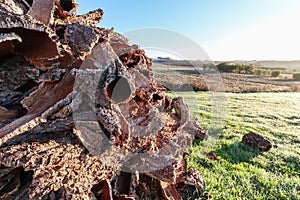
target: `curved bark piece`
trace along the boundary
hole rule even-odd
[[[10,168],[0,168],[0,180],[1,178],[0,185],[0,198],[3,199],[7,198],[8,197],[12,194],[16,192],[20,186],[21,182],[20,181],[20,177],[21,169],[19,168],[14,169]]]
[[[38,67],[44,70],[52,63],[51,67],[60,56],[58,48],[58,44],[52,40],[54,33],[49,29],[42,23],[36,20],[28,15],[14,15],[8,12],[3,8],[0,7],[0,13],[6,20],[0,22],[0,33],[13,32],[21,37],[22,42],[14,48],[14,51],[21,54],[31,63]]]
[[[65,38],[66,42],[71,49],[75,57],[80,57],[83,61],[86,56],[90,54],[93,48],[99,40],[99,35],[94,28],[89,27],[89,26],[77,23],[75,23],[67,26],[65,34]]]
[[[137,178],[134,174],[123,172],[119,172],[121,173],[117,173],[116,177],[114,177],[113,182],[113,191],[114,199],[119,200],[133,200],[138,199],[135,189],[137,185]]]
[[[55,1],[56,7],[56,18],[65,19],[68,17],[75,16],[78,9],[78,5],[75,0],[57,0]]]
[[[171,183],[160,181],[160,186],[163,192],[165,199],[172,200],[185,200],[193,198],[198,198],[204,191],[205,186],[204,183],[203,179],[199,171],[195,170],[189,170],[186,174],[186,172],[182,173],[179,177],[178,175],[176,182],[172,183]],[[196,193],[194,192],[197,191]],[[184,170],[185,171],[185,167]]]
[[[20,118],[14,121],[0,129],[0,145],[1,145],[10,139],[11,139],[19,135],[28,131],[42,123],[45,122],[45,119],[38,117],[37,117],[34,115],[27,115],[25,116]]]
[[[79,23],[84,24],[91,27],[96,27],[96,26],[102,19],[104,13],[102,9],[96,9],[98,10],[91,11],[86,14],[82,15],[79,15],[74,17],[70,19],[70,22],[75,23]]]
[[[48,25],[53,22],[53,17],[55,5],[55,0],[33,0],[33,3],[30,9],[27,14],[31,16],[37,20],[40,21],[46,25]]]
[[[47,84],[44,84],[37,90],[28,97],[22,100],[22,104],[28,111],[27,115],[16,120],[7,125],[0,129],[0,144],[2,144],[8,140],[14,137],[32,129],[41,123],[46,122],[46,119],[43,117],[39,117],[46,111],[52,107],[58,102],[63,99],[67,97],[68,94],[72,91],[73,87],[74,78],[70,74],[66,74],[66,78],[62,79],[58,84],[51,83]],[[64,90],[60,89],[64,86]]]
[[[13,0],[2,0],[0,6],[1,10],[4,9],[8,12],[10,12],[14,14],[21,15],[25,14],[27,11],[27,10],[20,2]],[[24,0],[26,3],[26,4],[28,3]]]
[[[160,181],[160,185],[163,191],[164,197],[168,200],[182,200],[182,198],[180,194],[178,192],[175,185],[173,184],[165,183],[167,182]]]
[[[28,109],[28,114],[34,114],[39,116],[40,115],[48,109],[54,106],[56,103],[65,98],[72,92],[74,84],[74,78],[70,72],[69,72],[64,75],[64,76],[61,81],[60,81],[56,83],[45,83],[41,85],[38,89],[27,97],[21,102],[24,108]]]
[[[112,190],[111,187],[110,182],[109,180],[105,180],[93,186],[92,191],[94,195],[97,200],[113,200]]]
[[[129,67],[135,67],[140,66],[143,64],[147,64],[145,65],[150,66],[152,63],[151,59],[149,58],[145,55],[145,51],[139,49],[135,49],[137,47],[133,46],[134,49],[129,49],[127,48],[123,49],[123,52],[125,49],[126,53],[121,54],[121,52],[118,52],[122,55],[120,55],[120,59],[123,63],[125,65]]]
[[[3,33],[5,34],[0,34],[0,58],[1,58],[10,54],[11,54],[16,44],[21,43],[22,41],[21,37],[14,33],[6,33],[8,34]]]

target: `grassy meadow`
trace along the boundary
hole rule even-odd
[[[192,114],[197,120],[200,125],[208,131],[211,137],[206,141],[196,143],[189,150],[190,155],[186,157],[188,167],[198,169],[203,175],[206,185],[206,190],[203,199],[211,199],[209,197],[216,199],[262,199],[288,199],[295,200],[300,199],[300,93],[248,93],[244,94],[224,93],[200,92],[178,92],[170,94],[172,96],[182,96],[188,105]],[[273,144],[273,148],[267,152],[262,152],[242,143],[241,144],[242,136],[251,131],[261,134]],[[202,155],[203,152],[213,152],[218,156],[218,161],[213,161]]]

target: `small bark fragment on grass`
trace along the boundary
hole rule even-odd
[[[242,141],[243,143],[248,144],[256,148],[257,148],[262,151],[267,151],[271,149],[272,147],[272,146],[271,142],[267,140],[262,136],[256,133],[252,132],[249,133],[243,136]]]

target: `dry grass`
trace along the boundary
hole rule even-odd
[[[214,85],[218,75],[216,72],[205,71],[201,70],[197,70],[191,67],[167,66],[154,66],[154,70],[156,78],[158,82],[166,87],[170,90],[174,91],[202,91],[213,90],[212,86]],[[254,75],[242,74],[226,73],[222,73],[221,76],[223,85],[226,92],[291,92],[300,92],[300,81],[294,81],[291,74],[283,74],[279,77],[274,77]]]

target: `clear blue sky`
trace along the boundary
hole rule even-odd
[[[134,0],[123,1],[103,0],[76,0],[79,4],[79,13],[81,14],[101,7],[105,12],[103,21],[98,25],[109,28],[114,27],[116,31],[122,33],[133,30],[148,27],[152,27],[171,30],[181,34],[191,39],[201,46],[213,60],[250,60],[254,59],[261,60],[300,60],[300,0],[185,0],[146,0],[142,1]]]

